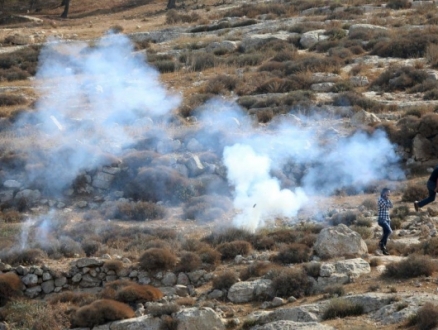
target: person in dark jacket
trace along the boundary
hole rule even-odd
[[[389,236],[391,235],[392,231],[390,224],[390,220],[389,209],[393,207],[393,205],[389,198],[390,194],[390,190],[388,188],[384,188],[382,191],[380,196],[378,200],[378,225],[382,227],[383,231],[382,237],[379,243],[379,247],[384,255],[389,255],[389,254],[386,248],[387,241]]]
[[[436,197],[436,193],[438,192],[438,166],[436,166],[430,176],[427,182],[427,188],[429,193],[428,197],[420,201],[415,201],[414,203],[414,207],[417,212],[418,212],[419,208],[420,208],[434,201]]]

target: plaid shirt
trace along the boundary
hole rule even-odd
[[[390,221],[389,210],[389,209],[393,207],[392,203],[389,199],[385,199],[381,197],[378,200],[378,221]]]

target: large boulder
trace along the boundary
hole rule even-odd
[[[325,228],[320,232],[314,245],[314,249],[317,255],[324,258],[328,258],[352,255],[360,256],[369,252],[366,244],[361,237],[360,234],[352,230],[343,224],[339,224],[338,226],[334,227]]]
[[[334,330],[334,328],[330,326],[322,324],[315,322],[308,322],[304,323],[291,321],[281,320],[283,321],[278,321],[256,326],[251,328],[251,330]]]
[[[303,33],[300,39],[300,43],[302,47],[306,49],[311,47],[321,41],[326,40],[330,37],[324,34],[326,31],[323,29],[319,29],[321,30],[316,30],[310,31]]]
[[[159,318],[153,317],[149,315],[141,316],[141,317],[123,320],[111,323],[110,330],[127,330],[125,329],[134,330],[159,330],[162,324],[162,320]]]
[[[224,324],[222,320],[219,316],[213,309],[209,308],[204,308],[200,309],[196,308],[190,308],[179,311],[175,314],[174,318],[178,320],[178,330],[203,330],[207,329],[212,330],[224,330],[225,328]]]
[[[227,298],[232,302],[235,303],[246,303],[251,301],[258,296],[268,296],[273,294],[271,285],[272,281],[265,279],[261,279],[253,281],[244,281],[236,283],[230,287]]]

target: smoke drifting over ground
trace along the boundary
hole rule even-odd
[[[130,40],[122,35],[109,35],[96,42],[93,47],[79,43],[63,43],[54,41],[47,44],[41,52],[39,69],[36,78],[36,84],[41,96],[37,103],[36,117],[32,119],[40,124],[41,133],[37,138],[40,145],[46,147],[46,152],[41,155],[34,155],[31,149],[27,151],[36,162],[42,162],[42,166],[28,168],[30,179],[41,179],[48,183],[48,190],[58,191],[70,184],[80,171],[98,166],[105,160],[105,151],[115,157],[127,146],[135,142],[135,131],[150,125],[154,118],[167,116],[179,103],[180,99],[174,95],[170,95],[160,83],[158,71],[146,63],[143,55],[133,55],[133,46]]]
[[[395,146],[390,143],[383,131],[377,131],[372,135],[361,132],[345,137],[338,136],[334,139],[327,135],[327,127],[321,130],[311,118],[302,118],[302,121],[288,121],[285,116],[285,121],[257,129],[245,128],[245,134],[233,134],[235,144],[226,146],[223,153],[224,163],[228,170],[228,182],[234,186],[234,207],[241,212],[234,218],[234,224],[252,230],[264,225],[267,220],[273,220],[276,216],[289,218],[296,216],[299,210],[315,195],[329,196],[341,189],[347,188],[351,191],[360,193],[371,183],[382,179],[401,180],[405,175],[398,165],[399,157],[395,151]],[[296,180],[292,187],[282,189],[280,180],[271,174],[277,170],[283,171],[287,165],[304,169],[303,175]],[[227,121],[229,116],[225,115],[222,120]],[[235,110],[232,116],[236,116]]]
[[[328,127],[319,126],[314,123],[322,119],[303,118],[293,121],[288,115],[264,127],[256,125],[251,117],[235,103],[216,100],[212,100],[195,112],[199,120],[195,136],[205,149],[216,152],[223,159],[237,215],[234,220],[235,225],[254,230],[276,217],[294,217],[303,206],[315,195],[329,195],[347,186],[359,192],[373,181],[384,179],[403,179],[403,173],[397,165],[399,160],[394,148],[383,132],[376,132],[372,135],[360,133],[345,137],[339,134],[325,135]],[[106,160],[104,152],[116,157],[147,131],[153,131],[151,125],[156,117],[165,118],[178,106],[180,99],[168,93],[160,83],[158,72],[146,64],[142,56],[134,56],[131,41],[122,35],[109,35],[99,40],[94,48],[79,44],[49,43],[43,50],[36,82],[42,96],[37,105],[37,118],[42,132],[38,137],[46,152],[31,158],[44,164],[39,167],[29,168],[29,176],[42,179],[47,183],[49,191],[60,191],[70,184],[81,171],[98,166]],[[286,188],[274,172],[282,172],[289,167],[288,178],[291,183]],[[164,126],[157,139],[172,139],[172,134]],[[301,174],[293,177],[291,168],[299,168]]]

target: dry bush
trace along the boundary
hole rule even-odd
[[[235,258],[238,255],[246,256],[251,250],[252,246],[249,242],[240,240],[235,241],[223,243],[217,246],[216,248],[219,253],[221,253],[221,256],[222,260],[227,260]]]
[[[12,249],[8,251],[0,251],[0,259],[4,262],[9,264],[13,266],[24,265],[32,265],[37,264],[41,262],[44,256],[44,252],[39,249],[26,249],[22,250],[18,249]]]
[[[387,8],[399,10],[397,9],[406,9],[411,7],[411,2],[408,0],[389,0],[386,6]]]
[[[204,196],[194,197],[190,198],[184,205],[183,210],[183,217],[187,219],[191,219],[196,220],[202,222],[206,222],[213,221],[221,217],[224,213],[229,211],[232,207],[232,203],[228,197],[217,195],[202,195]]]
[[[356,316],[364,314],[364,306],[355,303],[344,299],[333,299],[326,308],[322,316],[322,320],[327,320],[337,318],[344,318],[348,316]]]
[[[230,242],[238,240],[243,240],[248,242],[252,242],[255,235],[246,229],[230,227],[232,228],[226,228],[222,230],[213,232],[207,236],[203,237],[201,241],[209,244],[213,246],[217,246],[218,245],[226,242]]]
[[[201,52],[202,53],[197,53],[193,54],[189,60],[189,64],[193,71],[203,71],[210,68],[214,67],[218,61],[213,54],[209,53]]]
[[[365,227],[372,227],[372,226],[374,222],[372,219],[367,218],[360,216],[356,218],[355,224],[356,226]],[[377,205],[376,207],[375,211],[377,209]]]
[[[84,256],[84,252],[82,249],[81,244],[77,242],[71,238],[66,236],[61,236],[59,240],[60,245],[59,250],[60,253],[64,256],[69,258],[76,257]]]
[[[240,54],[236,56],[231,56],[227,58],[226,63],[231,66],[243,67],[250,66],[255,66],[261,64],[265,57],[263,54],[255,52],[255,53],[244,54]]]
[[[123,32],[124,30],[123,26],[122,26],[118,24],[111,26],[109,29],[110,32],[114,34],[119,34]]]
[[[176,265],[177,259],[174,253],[169,250],[161,248],[152,248],[145,251],[141,256],[139,260],[139,264],[142,269],[149,271],[162,271],[171,269]]]
[[[413,67],[409,66],[391,66],[386,70],[376,79],[372,82],[371,87],[380,89],[387,92],[396,91],[403,91],[409,88],[412,88],[425,82],[428,77],[427,71],[421,69],[417,69]]]
[[[43,301],[26,299],[16,299],[11,301],[4,307],[0,311],[0,320],[5,321],[10,327],[10,329],[14,329],[51,330],[57,330],[68,329],[70,325],[65,309],[61,306],[50,305]],[[5,329],[9,329],[7,325]]]
[[[409,215],[410,211],[409,207],[405,205],[400,205],[402,206],[397,206],[392,209],[391,213],[391,217],[397,217],[403,220]]]
[[[166,11],[166,22],[167,24],[186,23],[192,23],[198,21],[201,17],[196,12],[192,12],[189,14],[182,14],[177,11],[177,10],[173,9]]]
[[[361,95],[361,94],[354,92],[344,92],[343,94],[337,95],[333,98],[333,106],[357,106],[363,109],[373,112],[378,112],[382,109],[381,105],[377,102]]]
[[[271,109],[261,109],[256,112],[257,121],[260,123],[267,123],[271,121],[274,117],[274,111]]]
[[[323,291],[325,295],[330,298],[335,298],[340,297],[345,295],[345,290],[343,286],[341,285],[332,285],[332,286],[325,287]]]
[[[354,211],[349,211],[341,213],[337,213],[331,217],[330,222],[333,226],[338,226],[336,225],[343,224],[349,226],[353,224],[356,220],[358,216],[358,213]]]
[[[201,258],[197,253],[191,252],[186,252],[181,255],[181,256],[179,261],[175,269],[175,271],[180,272],[191,272],[196,270],[200,268],[202,262]]]
[[[431,90],[430,90],[425,93],[423,97],[424,100],[437,100],[438,98],[438,89],[436,88]]]
[[[0,307],[3,307],[11,298],[16,297],[20,295],[22,286],[21,279],[14,273],[11,272],[9,273],[0,274]]]
[[[424,197],[428,196],[428,192],[427,188],[425,184],[415,183],[409,183],[407,187],[403,193],[402,197],[402,201],[405,202],[413,202],[419,200],[420,200]]]
[[[134,311],[127,305],[123,303],[116,301],[108,299],[101,299],[94,302],[88,305],[83,306],[76,311],[72,317],[71,324],[75,327],[87,327],[92,328],[99,325],[104,324],[108,322],[131,318],[136,316],[135,315]]]
[[[147,309],[147,313],[150,314],[155,317],[160,317],[164,315],[170,315],[179,311],[181,306],[176,303],[166,303],[162,304],[154,303],[156,304],[152,304],[148,305]]]
[[[223,75],[218,75],[209,80],[203,90],[204,93],[218,94],[222,94],[226,92],[233,91],[236,86],[237,82],[237,78],[233,76],[222,74]]]
[[[159,330],[177,330],[178,328],[179,320],[167,315],[161,317],[161,324]]]
[[[257,277],[261,277],[268,273],[271,269],[278,267],[278,266],[267,261],[255,261],[255,262],[251,264],[242,270],[240,272],[239,276],[241,280],[246,281],[252,278]]]
[[[210,247],[205,247],[203,248],[202,248],[197,252],[203,264],[206,264],[210,268],[214,268],[221,263],[221,254],[216,250]]]
[[[111,209],[107,210],[106,215],[107,218],[114,218],[120,220],[126,220],[143,221],[160,219],[164,217],[166,213],[166,210],[164,206],[155,203],[138,201],[140,202],[128,202],[116,202]]]
[[[376,267],[382,264],[383,262],[381,258],[372,258],[369,263],[371,267]]]
[[[228,270],[219,274],[213,278],[212,283],[213,288],[219,290],[228,290],[231,286],[239,281],[237,274],[234,271]]]
[[[369,210],[377,210],[377,203],[376,199],[372,198],[367,198],[361,203],[361,207],[362,206]]]
[[[194,298],[190,297],[181,297],[179,298],[178,298],[174,301],[179,305],[185,307],[190,307],[195,305],[196,304],[196,300]]]
[[[313,283],[308,277],[307,273],[301,269],[296,269],[284,268],[282,269],[276,270],[268,273],[266,276],[272,280],[272,287],[276,295],[280,297],[288,298],[291,296],[298,298],[305,296],[311,295],[313,292]]]
[[[427,302],[421,307],[417,310],[416,314],[411,317],[408,322],[408,326],[415,326],[416,329],[425,330],[430,330],[435,329],[438,325],[438,306],[435,305],[429,302]]]
[[[296,263],[309,262],[311,255],[311,249],[307,246],[303,244],[291,243],[292,244],[283,245],[280,249],[278,253],[272,257],[272,261],[279,263],[286,264]]]
[[[401,218],[397,217],[391,217],[391,221],[390,225],[392,230],[402,229],[402,223],[403,222]],[[367,238],[371,236],[371,235],[367,237]]]
[[[176,63],[172,60],[158,60],[152,63],[151,63],[160,73],[164,73],[175,72],[178,68]]]
[[[351,229],[359,234],[363,240],[365,240],[373,237],[373,230],[370,228],[369,228],[362,226],[357,226],[355,225],[350,227]],[[391,225],[392,224],[395,222],[391,221]]]
[[[113,271],[117,272],[121,270],[123,267],[123,262],[119,260],[106,260],[104,263],[103,268],[109,271]]]
[[[430,255],[429,256],[434,258],[438,257],[438,239],[437,237],[433,237],[421,243],[422,252],[426,255]]]
[[[399,262],[393,262],[387,265],[385,271],[382,275],[388,278],[413,278],[421,276],[431,276],[437,268],[436,262],[427,256],[414,255],[410,255],[408,258]]]
[[[30,76],[35,75],[37,67],[39,54],[40,52],[41,46],[32,46],[10,53],[0,54],[0,80],[5,80],[9,81],[26,79]],[[8,42],[7,40],[4,41]]]
[[[135,170],[141,167],[143,167],[150,164],[153,160],[159,157],[159,154],[153,151],[149,150],[143,150],[139,151],[132,151],[123,156],[122,159],[123,164],[127,167],[133,170]],[[158,143],[155,141],[150,141],[150,143],[154,146]]]
[[[267,80],[263,82],[255,89],[254,94],[278,93],[286,93],[290,91],[302,89],[306,87],[309,82],[308,80],[300,79],[299,80],[300,76],[294,75],[293,79],[272,78]]]
[[[141,302],[141,303],[160,300],[164,296],[160,289],[154,287],[150,285],[141,285],[136,283],[132,283],[119,289],[118,289],[115,295],[115,300],[120,301],[126,303],[132,303]]]
[[[149,201],[154,202],[166,200],[173,202],[185,201],[196,195],[196,193],[189,179],[185,178],[175,170],[171,168],[163,166],[158,166],[154,167],[145,167],[140,169],[136,177],[129,181],[125,186],[125,191],[126,197],[130,197],[137,200]]]
[[[295,59],[294,61],[286,62],[286,66],[285,73],[287,75],[305,72],[333,72],[338,71],[341,65],[341,61],[337,58],[317,56],[306,56]]]
[[[438,66],[438,45],[436,44],[429,44],[426,48],[426,52],[425,56],[428,62],[431,66],[433,68],[437,68]]]
[[[96,296],[90,293],[82,292],[64,291],[50,297],[49,302],[50,304],[55,305],[61,303],[67,303],[81,307],[82,306],[87,305],[91,303],[97,299]]]
[[[318,278],[320,274],[321,263],[317,262],[311,262],[303,264],[303,268],[308,276],[310,276],[314,278]]]
[[[255,4],[244,4],[238,7],[230,9],[224,13],[224,17],[243,17],[245,16],[249,18],[255,18],[260,15],[269,14],[275,15],[273,17],[278,17],[286,15],[290,12],[292,8],[288,4],[272,3],[259,3]]]
[[[19,212],[15,210],[7,210],[0,213],[0,218],[6,223],[16,223],[20,222],[24,219],[23,215]]]
[[[0,106],[5,106],[22,105],[27,103],[27,98],[22,95],[16,95],[8,93],[0,93]]]
[[[330,14],[326,17],[326,20],[351,20],[356,19],[364,14],[364,10],[362,8],[358,7],[347,7],[343,10],[339,11],[335,11]]]
[[[98,241],[90,239],[84,239],[81,243],[81,247],[82,249],[85,253],[87,257],[93,256],[94,255],[98,252],[101,245]]]
[[[438,130],[438,114],[436,113],[430,113],[432,114],[427,114],[423,116],[420,120],[420,123],[418,129],[418,133],[428,138],[434,137],[437,134]]]
[[[372,55],[377,55],[381,57],[415,58],[424,57],[426,52],[426,48],[431,44],[438,44],[438,37],[433,29],[430,29],[426,31],[410,31],[409,34],[401,34],[389,39],[378,41],[374,46],[371,52]]]

